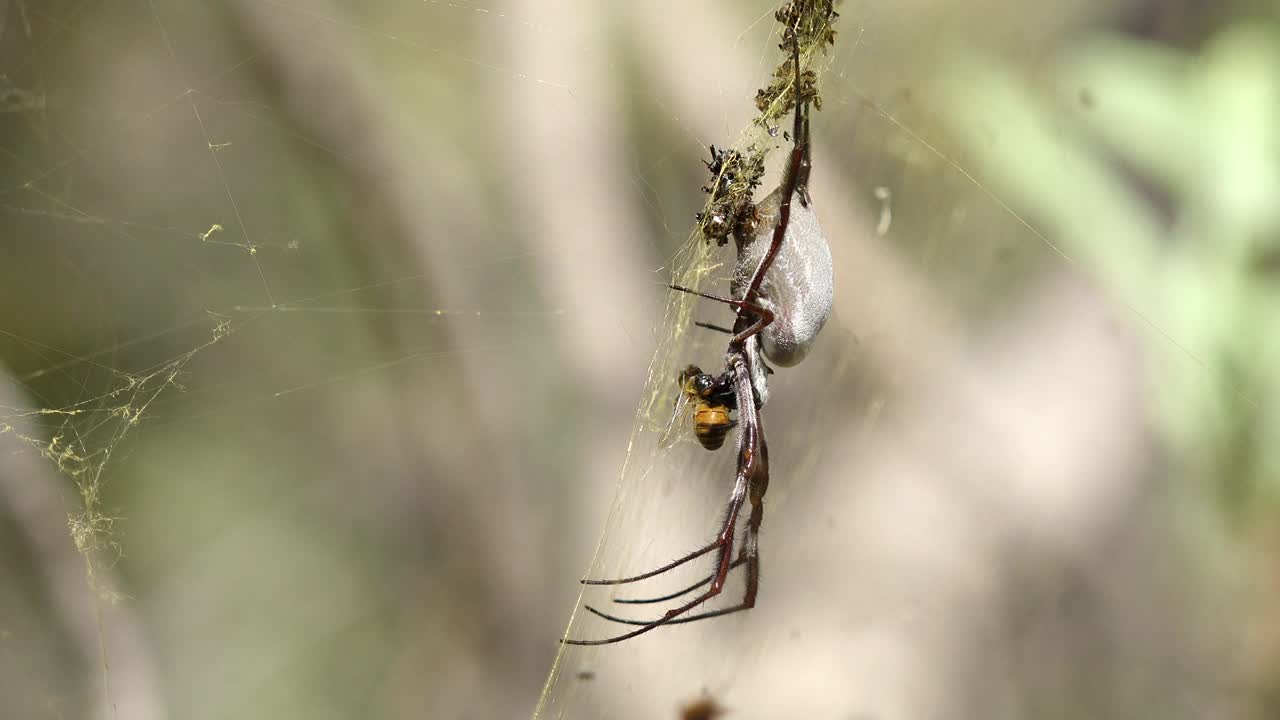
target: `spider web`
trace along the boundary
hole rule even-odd
[[[580,610],[619,597],[662,594],[707,572],[707,562],[635,586],[579,592],[578,579],[645,571],[702,544],[715,525],[732,476],[732,452],[707,453],[682,431],[673,376],[686,363],[719,368],[725,339],[691,322],[730,324],[725,308],[667,292],[670,280],[724,292],[733,258],[689,235],[709,144],[774,147],[764,190],[775,184],[788,141],[752,125],[754,96],[780,60],[773,2],[624,4],[281,0],[0,1],[0,415],[0,576],[18,579],[0,591],[0,692],[17,717],[527,716],[672,718],[681,704],[710,694],[736,717],[1009,717],[1039,709],[1163,707],[1170,682],[1196,702],[1210,694],[1231,651],[1199,641],[1197,613],[1231,577],[1149,616],[1143,600],[1182,569],[1146,570],[1166,514],[1186,513],[1196,528],[1214,521],[1149,493],[1148,423],[1179,439],[1248,410],[1256,419],[1223,436],[1264,438],[1276,426],[1265,375],[1249,366],[1222,373],[1206,313],[1169,313],[1167,291],[1149,277],[1173,201],[1151,201],[1084,127],[1128,96],[1088,68],[1044,53],[1123,22],[1129,10],[1088,5],[1049,18],[998,8],[842,3],[837,45],[817,63],[825,105],[814,115],[814,199],[837,259],[837,307],[812,357],[774,376],[764,418],[774,479],[766,502],[760,606],[746,614],[655,631],[619,646],[563,649],[556,640],[617,632]],[[1216,421],[1192,425],[1146,415],[1139,348],[1152,357],[1163,403],[1209,391]],[[1127,671],[1112,694],[1088,690],[1116,667]],[[1078,619],[1044,610],[1073,592]],[[1268,477],[1271,458],[1230,477]],[[740,576],[716,602],[737,602]],[[1251,356],[1266,368],[1275,342]],[[1173,376],[1187,392],[1163,393]]]

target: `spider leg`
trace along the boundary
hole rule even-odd
[[[642,624],[643,626],[633,631],[604,639],[596,640],[562,639],[563,644],[588,646],[609,644],[629,639],[658,628],[719,594],[722,590],[729,570],[729,553],[725,550],[732,547],[733,534],[738,514],[747,496],[747,477],[740,472],[732,493],[723,527],[717,541],[710,547],[718,547],[716,572],[708,589],[685,604],[669,610],[660,618]],[[584,606],[591,612],[599,614],[599,611],[589,606]],[[699,550],[698,554],[705,554],[705,550]]]
[[[719,577],[722,585],[723,575],[728,573],[728,557],[731,550],[738,516],[747,492],[746,478],[742,475],[743,459],[740,450],[739,465],[739,474],[733,489],[725,519],[720,532],[711,542],[667,564],[646,572],[631,576],[613,579],[582,579],[582,585],[615,585],[632,583],[662,574],[701,557],[718,549],[717,569],[723,567],[712,578]],[[739,398],[752,398],[752,390],[748,368],[745,360],[740,359],[730,363],[732,372],[728,369],[722,377],[733,383],[735,396]],[[758,419],[753,403],[750,418],[743,414],[734,425],[743,425],[742,433],[754,433],[753,425]]]
[[[739,557],[731,564],[730,569],[747,564],[746,583],[743,599],[738,605],[694,614],[665,621],[665,624],[679,624],[717,617],[753,608],[757,597],[760,573],[759,546],[758,539],[763,517],[763,497],[768,484],[767,445],[761,428],[759,436],[760,467],[750,480],[751,511],[745,531]],[[632,619],[608,614],[587,605],[588,610],[598,616],[611,621],[631,625],[648,626],[652,621]],[[646,600],[615,600],[615,602],[636,604],[662,601],[683,595],[713,580],[713,576],[675,594]]]
[[[799,195],[804,206],[809,207],[811,202],[808,189],[809,176],[812,165],[811,159],[810,126],[808,108],[808,100],[801,104],[800,99],[802,93],[799,66],[799,49],[797,41],[793,46],[793,62],[795,66],[795,89],[797,101],[796,108],[793,118],[793,138],[796,148],[800,148],[801,156],[796,166],[795,190]]]
[[[804,111],[802,121],[800,117],[801,113],[798,107],[796,115],[797,119],[796,137],[801,139],[802,155],[797,166],[796,192],[799,196],[802,203],[806,209],[812,205],[808,187],[808,182],[811,166],[809,132],[810,123],[808,113]]]
[[[613,602],[621,604],[651,604],[671,600],[686,594],[712,582],[715,576],[714,572],[699,581],[683,589],[662,596],[647,598],[615,598]],[[741,555],[729,565],[730,572],[748,561],[745,555]]]
[[[646,579],[662,574],[705,555],[713,550],[722,547],[723,543],[720,538],[668,564],[647,572],[632,576],[615,579],[582,579],[581,583],[587,585],[614,585],[630,583]]]
[[[698,321],[695,321],[693,325],[715,331],[730,335],[734,334],[732,330],[715,324]]]
[[[637,578],[650,577],[717,548],[716,570],[706,591],[684,604],[666,611],[662,617],[643,623],[634,631],[599,640],[562,639],[561,643],[573,645],[602,645],[622,641],[650,631],[676,620],[680,616],[721,593],[731,567],[730,556],[739,514],[749,495],[752,500],[752,509],[747,531],[753,536],[758,530],[763,511],[760,501],[768,481],[767,451],[759,416],[752,400],[754,390],[751,382],[750,361],[742,351],[730,353],[728,363],[740,408],[740,429],[737,473],[720,532],[713,543],[657,571],[643,574]],[[753,570],[752,556],[755,552],[756,543],[752,538],[748,543],[748,594],[746,599],[753,603],[758,582],[758,570]],[[607,617],[595,608],[585,606],[592,613]],[[590,584],[616,584],[597,581]],[[616,582],[630,582],[630,578]]]
[[[758,297],[764,278],[781,248],[790,221],[792,196],[799,191],[805,206],[809,206],[808,191],[808,181],[811,165],[809,146],[807,100],[802,89],[802,80],[800,67],[799,42],[794,31],[791,38],[793,56],[792,60],[795,76],[793,90],[796,103],[794,114],[793,147],[783,182],[777,221],[769,248],[756,270],[743,296],[744,300],[753,301]]]
[[[716,575],[712,573],[699,581],[681,590],[658,597],[644,598],[615,598],[613,602],[623,604],[650,604],[674,599],[710,583]],[[743,538],[740,548],[738,558],[731,563],[730,572],[748,562],[749,540],[751,540],[751,535],[749,531]]]
[[[753,301],[741,300],[710,294],[675,284],[667,286],[671,289],[727,304],[739,311],[743,311],[758,315],[769,315],[772,319],[772,312]],[[695,323],[706,327],[707,324]]]
[[[664,624],[675,625],[727,615],[753,608],[757,597],[760,571],[758,540],[758,530],[763,517],[763,504],[759,503],[752,506],[752,511],[743,545],[743,554],[730,567],[736,567],[745,563],[747,567],[746,585],[742,601],[736,605],[663,621]],[[656,621],[627,618],[606,613],[590,606],[585,606],[587,610],[600,617],[618,623],[630,625],[647,626]],[[614,600],[620,603],[639,603],[656,602],[680,596],[712,580],[708,578],[698,584],[674,594],[659,598],[644,600]]]
[[[739,311],[739,324],[735,325],[732,343],[740,347],[752,336],[760,332],[774,321],[774,313],[757,303],[764,279],[781,249],[790,222],[792,198],[798,193],[804,206],[809,207],[808,180],[811,168],[807,100],[804,96],[800,66],[799,43],[793,31],[792,36],[793,67],[795,75],[793,89],[796,105],[794,116],[793,147],[783,182],[777,220],[769,247],[752,276],[741,300],[710,295],[672,284],[671,288],[728,304]],[[756,321],[739,330],[746,320],[740,314],[744,311],[754,314]]]
[[[775,316],[773,312],[753,301],[728,298],[705,293],[681,286],[672,284],[669,288],[727,304],[739,311],[744,311],[758,318],[751,325],[736,333],[731,341],[733,345],[742,346],[748,338],[758,333],[774,321]]]

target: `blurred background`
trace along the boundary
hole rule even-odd
[[[760,603],[751,613],[657,631],[619,645],[561,651],[559,637],[605,637],[618,629],[582,616],[579,578],[637,573],[700,545],[713,533],[733,475],[732,452],[660,443],[683,364],[718,367],[725,340],[690,321],[732,322],[724,307],[670,297],[664,284],[683,273],[723,290],[733,258],[690,238],[710,144],[774,143],[768,190],[788,142],[751,129],[755,94],[780,62],[774,1],[675,2],[340,0],[0,0],[0,716],[7,718],[522,718],[663,718],[710,696],[734,718],[1267,718],[1280,713],[1280,15],[1270,1],[842,2],[836,45],[816,60],[824,103],[813,119],[813,197],[836,259],[836,309],[810,359],[773,377],[764,418],[771,458]],[[616,594],[660,594],[705,571],[702,567]],[[607,607],[612,592],[596,587],[584,599]],[[740,579],[717,602],[736,602]]]

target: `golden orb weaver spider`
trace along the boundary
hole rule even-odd
[[[665,625],[686,623],[751,609],[756,603],[760,578],[759,533],[763,518],[763,499],[769,483],[768,449],[759,412],[768,398],[766,358],[777,366],[792,366],[803,360],[829,315],[832,302],[833,270],[829,247],[811,207],[808,184],[811,167],[808,105],[812,94],[801,82],[808,74],[800,71],[799,10],[790,4],[778,13],[779,20],[795,17],[795,26],[787,22],[782,47],[791,50],[794,81],[793,145],[781,186],[751,211],[752,222],[734,225],[738,256],[729,298],[721,297],[672,284],[671,289],[728,304],[737,314],[725,356],[725,368],[716,376],[689,365],[679,376],[680,391],[695,405],[695,436],[708,451],[720,448],[729,429],[738,427],[736,476],[719,530],[714,540],[654,570],[622,578],[582,580],[587,585],[623,585],[659,576],[714,552],[715,570],[697,583],[663,596],[613,600],[618,604],[643,605],[675,600],[706,586],[706,590],[649,621],[612,615],[589,605],[585,609],[608,621],[637,626],[635,630],[599,640],[562,639],[568,645],[605,645],[629,639]],[[721,593],[730,571],[746,564],[746,584],[742,600],[734,606],[686,614]],[[751,506],[737,559],[731,559],[741,511],[748,498]],[[822,37],[828,41],[835,37],[828,24],[836,15],[828,3]],[[713,174],[721,158],[713,149]],[[736,422],[728,418],[731,410],[739,414]]]

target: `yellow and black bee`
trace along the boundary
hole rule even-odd
[[[709,450],[716,450],[722,446],[728,433],[737,423],[729,418],[733,408],[734,396],[724,388],[718,386],[715,377],[703,372],[698,366],[690,365],[680,374],[680,383],[683,394],[694,404],[694,435],[702,446]]]

